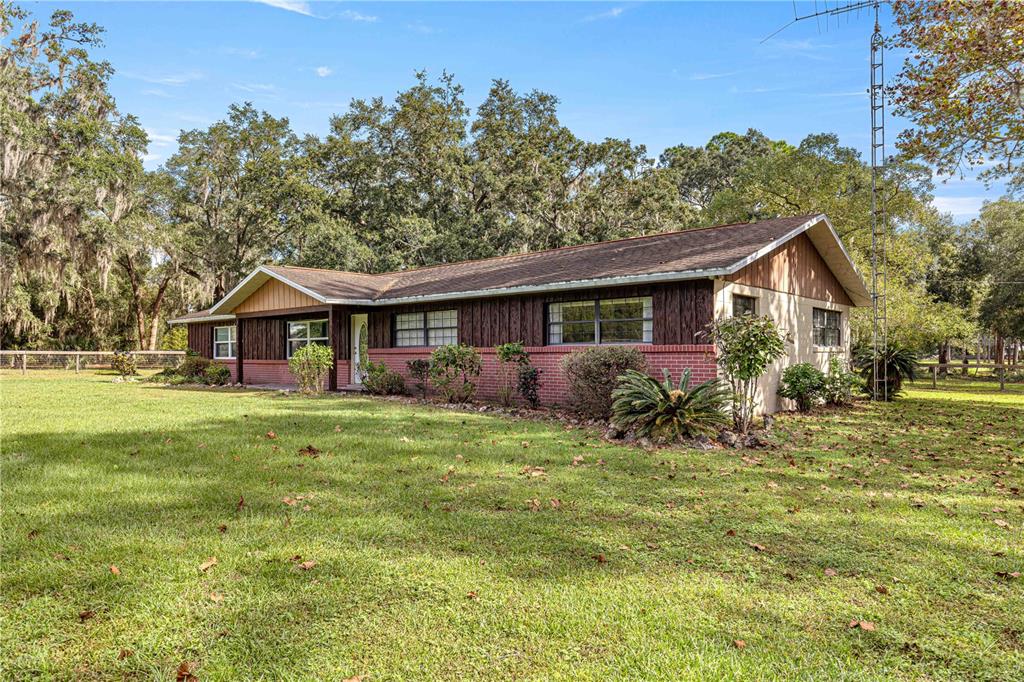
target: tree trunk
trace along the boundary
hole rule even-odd
[[[945,378],[947,374],[947,367],[944,366],[949,363],[950,357],[950,341],[947,339],[942,341],[939,345],[938,361],[939,365],[939,375],[941,378]]]

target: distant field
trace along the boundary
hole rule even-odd
[[[354,397],[304,398],[257,391],[173,389],[143,383],[115,385],[107,374],[42,371],[0,373],[3,516],[3,564],[0,675],[3,679],[174,679],[183,662],[202,680],[278,679],[449,680],[474,679],[609,679],[1024,680],[1024,579],[1008,577],[1024,569],[1024,385],[1000,394],[992,383],[949,379],[936,391],[923,381],[900,402],[779,420],[776,449],[764,451],[643,451],[611,445],[582,429]]]

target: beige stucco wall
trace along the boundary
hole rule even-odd
[[[787,344],[788,355],[773,363],[768,372],[762,379],[756,396],[758,413],[768,413],[795,408],[795,404],[790,400],[779,398],[776,394],[782,371],[789,365],[805,362],[811,363],[823,371],[827,371],[830,357],[837,355],[848,359],[850,332],[849,322],[850,306],[828,302],[762,288],[738,284],[722,280],[715,280],[714,314],[716,319],[729,316],[732,312],[732,294],[750,296],[757,299],[756,310],[758,315],[768,314],[783,329],[791,334],[791,343]],[[815,307],[841,311],[842,347],[820,347],[813,344],[812,311]]]

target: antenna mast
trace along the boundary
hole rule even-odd
[[[814,19],[820,31],[822,18],[827,31],[829,18],[844,15],[869,9],[873,10],[874,27],[870,43],[870,85],[869,89],[871,138],[871,271],[873,382],[871,393],[872,400],[888,400],[887,323],[887,272],[888,218],[883,187],[886,162],[885,129],[884,41],[879,22],[879,8],[882,0],[869,0],[849,2],[841,4],[837,0],[831,9],[827,0],[823,0],[825,8],[803,16],[796,14],[795,3],[793,20],[763,40],[763,43],[795,22]]]

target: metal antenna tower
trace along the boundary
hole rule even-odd
[[[869,89],[871,138],[870,158],[871,162],[871,272],[873,383],[871,394],[873,400],[888,400],[887,323],[887,278],[888,220],[883,185],[886,162],[885,131],[884,41],[879,22],[879,8],[882,0],[869,0],[841,3],[837,0],[832,7],[824,0],[824,9],[817,10],[819,0],[815,0],[816,11],[805,15],[798,15],[794,1],[794,19],[761,41],[766,41],[794,23],[812,19],[816,20],[820,32],[822,18],[827,31],[829,18],[847,15],[873,9],[874,27],[870,43],[870,85]]]

